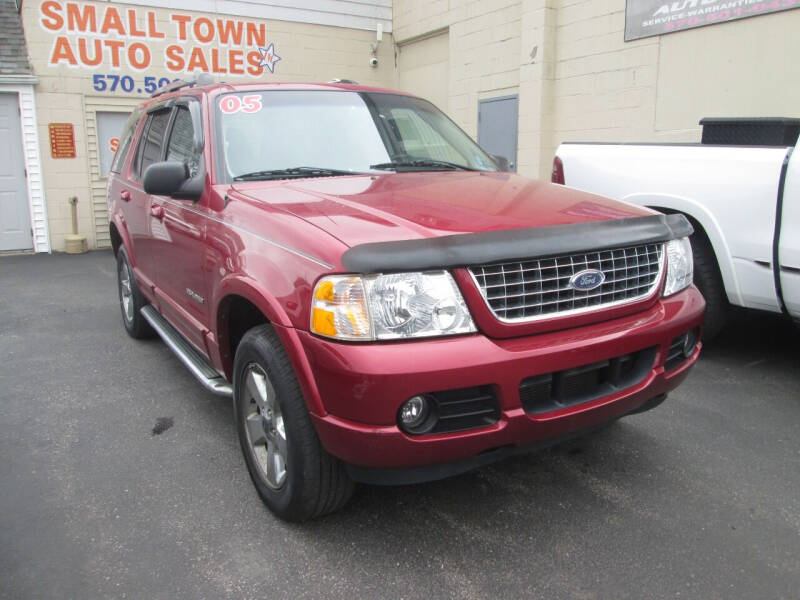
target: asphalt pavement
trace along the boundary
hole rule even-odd
[[[230,402],[206,393],[160,341],[132,341],[122,328],[117,300],[114,259],[110,253],[0,257],[0,598],[41,598],[347,598],[513,598],[646,599],[650,598],[745,599],[800,598],[800,332],[776,316],[739,314],[720,339],[708,345],[687,382],[654,411],[627,418],[592,436],[439,482],[405,487],[359,487],[351,504],[338,514],[299,526],[280,522],[264,507],[249,480],[234,431]]]

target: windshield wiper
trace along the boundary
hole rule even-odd
[[[325,177],[343,175],[354,175],[359,173],[344,170],[314,167],[291,167],[293,168],[266,170],[256,171],[235,176],[232,180],[237,181],[272,180],[296,178]]]
[[[476,171],[477,169],[451,162],[433,159],[411,159],[407,160],[403,160],[381,163],[370,165],[370,169],[385,170],[412,169],[416,167],[424,167],[441,168],[449,170],[457,170]]]

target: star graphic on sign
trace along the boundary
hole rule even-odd
[[[270,43],[268,47],[257,47],[262,57],[259,66],[269,68],[270,73],[274,73],[275,63],[281,60],[281,57],[276,54],[274,48],[274,43]]]

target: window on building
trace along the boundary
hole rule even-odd
[[[197,173],[199,169],[199,156],[195,149],[194,130],[191,115],[189,109],[185,106],[180,106],[177,110],[173,126],[171,131],[167,149],[166,160],[173,161],[183,162],[188,165],[190,176],[194,177]]]
[[[124,113],[97,113],[98,130],[100,150],[100,161],[101,175],[105,177],[109,170],[119,174],[121,170],[142,111],[137,110],[129,116]],[[105,115],[114,115],[117,119],[120,115],[126,120],[115,143],[113,131],[107,133],[105,125],[114,123],[111,118],[112,123],[107,122]],[[110,167],[105,166],[106,164],[104,155],[107,151],[111,155]]]

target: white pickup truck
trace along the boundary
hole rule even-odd
[[[553,167],[553,182],[668,213],[684,213],[696,228],[692,240],[695,263],[695,282],[707,301],[705,337],[714,337],[724,326],[729,304],[790,315],[796,321],[800,320],[800,151],[799,147],[727,146],[696,144],[634,144],[564,143],[558,148]]]

